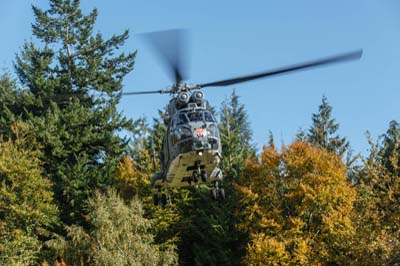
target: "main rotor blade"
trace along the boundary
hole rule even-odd
[[[173,92],[170,90],[155,90],[153,91],[143,91],[131,92],[127,92],[121,94],[123,95],[132,95],[149,94],[160,94]]]
[[[228,79],[207,83],[199,84],[195,87],[199,88],[231,85],[253,80],[286,73],[291,72],[327,65],[332,64],[353,60],[360,59],[362,55],[362,49],[354,51],[328,57],[307,62],[292,65],[254,74]]]
[[[186,72],[187,68],[187,42],[188,40],[187,35],[187,30],[179,29],[174,29],[172,30],[160,31],[148,33],[141,34],[144,38],[152,47],[156,52],[166,67],[175,84],[179,83],[183,80],[187,78]]]

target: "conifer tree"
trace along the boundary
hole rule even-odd
[[[13,108],[15,104],[17,96],[15,91],[16,87],[15,80],[14,82],[6,72],[0,76],[0,134],[4,135],[10,132],[6,129],[9,129],[11,123],[15,120],[15,116]]]
[[[304,139],[316,147],[322,148],[341,156],[349,149],[349,143],[343,136],[343,138],[336,134],[339,128],[339,124],[334,121],[336,120],[332,118],[332,106],[330,106],[325,96],[323,96],[321,105],[319,107],[318,113],[312,114],[312,125],[309,130]],[[301,132],[297,135],[300,136]]]
[[[400,167],[399,158],[396,157],[400,150],[400,126],[398,122],[394,120],[392,120],[389,125],[389,127],[386,133],[382,135],[382,142],[381,147],[379,152],[381,159],[383,165],[390,171],[394,174],[400,175]]]
[[[220,114],[220,122],[219,126],[222,149],[222,167],[228,176],[238,176],[242,170],[245,159],[254,149],[251,144],[252,133],[250,127],[247,114],[244,105],[239,102],[239,97],[234,90],[229,98],[230,99],[222,103]]]
[[[36,42],[25,43],[22,51],[17,57],[15,66],[20,82],[33,95],[34,103],[25,105],[23,117],[33,125],[38,139],[44,147],[45,172],[55,183],[55,196],[60,207],[63,221],[69,224],[83,221],[81,214],[85,201],[95,189],[107,187],[111,182],[111,177],[116,171],[117,164],[127,150],[127,141],[117,135],[117,131],[131,127],[131,123],[115,108],[120,99],[123,77],[133,69],[135,53],[116,53],[128,37],[128,32],[105,39],[93,30],[97,15],[96,8],[88,15],[82,14],[79,0],[50,0],[50,7],[47,11],[33,5],[35,20],[32,27]]]

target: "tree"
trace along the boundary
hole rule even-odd
[[[381,136],[382,140],[381,147],[379,153],[380,153],[381,161],[388,170],[394,174],[400,175],[400,165],[398,155],[400,151],[400,126],[398,122],[394,120],[392,120],[389,125],[387,132]]]
[[[43,248],[42,241],[49,238],[52,231],[58,222],[58,211],[56,206],[53,202],[53,194],[51,191],[52,182],[42,174],[42,164],[39,159],[40,153],[27,125],[20,122],[13,124],[10,130],[12,136],[8,140],[1,136],[0,143],[0,237],[0,265],[37,265],[39,258],[43,256]]]
[[[396,121],[392,121],[386,133],[380,137],[383,141],[375,143],[371,140],[369,140],[371,148],[369,156],[363,160],[363,165],[358,175],[359,181],[356,188],[357,188],[358,195],[353,216],[356,227],[356,234],[353,241],[352,257],[357,264],[380,265],[396,265],[400,263],[400,225],[400,189],[399,166],[400,154],[399,147],[400,143],[398,125]]]
[[[222,103],[220,114],[220,122],[219,126],[222,149],[222,168],[228,176],[238,176],[242,170],[244,161],[254,150],[251,144],[252,133],[249,124],[248,117],[244,105],[239,102],[239,96],[233,91],[229,100]]]
[[[346,169],[340,158],[323,150],[302,142],[296,142],[284,148],[280,154],[273,146],[264,147],[260,160],[254,158],[248,161],[245,174],[242,178],[242,184],[236,188],[242,193],[241,206],[242,221],[240,228],[248,233],[250,237],[244,264],[249,265],[344,265],[346,261],[349,248],[346,244],[346,240],[351,239],[353,230],[351,219],[352,204],[355,198],[355,191],[346,181]]]
[[[152,226],[152,222],[144,217],[144,213],[140,199],[134,199],[127,204],[112,190],[104,194],[98,192],[89,200],[88,205],[89,212],[87,217],[92,229],[88,230],[80,226],[73,226],[67,227],[67,238],[60,237],[55,240],[48,241],[49,246],[56,249],[65,259],[68,265],[145,265],[176,265],[177,257],[174,249],[161,250],[160,247],[153,242],[153,237],[150,231]]]
[[[329,104],[326,97],[323,95],[322,103],[319,107],[319,112],[312,115],[312,119],[313,123],[304,139],[316,147],[322,148],[341,156],[349,149],[349,143],[346,139],[341,137],[336,133],[339,128],[339,124],[335,123],[335,119],[331,118],[332,114],[332,108]]]
[[[93,34],[93,29],[97,16],[96,8],[88,15],[83,15],[79,7],[80,0],[50,0],[50,8],[46,11],[34,6],[35,21],[32,26],[33,34],[37,39],[36,43],[25,43],[22,52],[17,57],[15,67],[20,81],[33,97],[34,101],[23,106],[22,117],[33,125],[38,140],[43,146],[44,170],[54,183],[55,189],[55,196],[60,207],[62,220],[68,224],[84,222],[81,211],[92,191],[109,186],[117,169],[117,164],[128,151],[128,141],[117,134],[122,128],[131,128],[131,122],[116,110],[121,94],[123,77],[132,70],[136,53],[116,53],[128,37],[127,31],[120,35],[114,35],[105,41],[100,33]]]

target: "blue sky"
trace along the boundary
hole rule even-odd
[[[127,0],[99,1],[82,0],[83,10],[88,11],[96,5],[100,14],[95,29],[107,37],[129,28],[131,36],[123,50],[139,50],[134,71],[124,81],[126,91],[162,89],[171,84],[168,76],[153,53],[135,34],[173,28],[191,29],[190,82],[201,83],[256,72],[359,48],[364,50],[363,58],[358,61],[251,82],[224,88],[209,88],[205,90],[207,99],[216,107],[235,89],[247,109],[254,135],[254,141],[259,147],[267,141],[268,131],[272,131],[278,144],[290,144],[299,128],[307,129],[311,123],[311,114],[315,113],[323,95],[327,96],[328,100],[333,107],[333,115],[340,124],[340,134],[348,138],[355,151],[366,153],[368,147],[365,133],[368,129],[375,139],[387,129],[390,120],[400,120],[400,11],[400,2],[396,0],[319,1],[315,0],[291,1],[287,0],[275,1],[256,0],[252,1],[176,1],[131,1]],[[41,0],[25,1],[0,1],[0,27],[3,38],[0,44],[0,67],[12,70],[12,63],[23,42],[31,39],[30,25],[33,21],[31,4],[46,8],[49,1]],[[147,95],[124,98],[119,107],[129,117],[136,119],[143,114],[150,118],[157,115],[157,110],[167,103],[169,95]]]

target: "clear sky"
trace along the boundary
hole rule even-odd
[[[124,81],[126,91],[162,89],[170,85],[170,80],[151,50],[134,34],[174,28],[191,29],[191,65],[189,82],[200,83],[242,75],[360,48],[364,50],[363,58],[358,61],[246,83],[224,88],[209,88],[205,90],[207,99],[216,107],[235,89],[247,109],[254,135],[254,141],[259,147],[267,141],[268,131],[272,131],[278,144],[290,144],[299,128],[307,129],[311,123],[311,114],[315,113],[324,94],[333,107],[333,115],[340,124],[339,134],[347,137],[355,151],[366,153],[368,147],[365,133],[368,129],[374,138],[386,131],[390,120],[400,120],[400,6],[400,0],[343,0],[329,1],[311,0],[295,1],[291,0],[271,1],[262,0],[244,1],[209,0],[197,1],[136,1],[126,0],[100,1],[82,0],[83,10],[88,11],[96,5],[99,12],[96,30],[102,32],[105,38],[129,28],[131,36],[123,50],[139,50],[134,71]],[[0,45],[0,67],[13,71],[12,62],[26,39],[30,41],[33,18],[31,4],[47,9],[47,0],[0,1],[0,27],[2,38]],[[158,111],[169,99],[169,95],[143,95],[123,99],[119,107],[129,117],[136,119],[140,116],[155,117]]]

